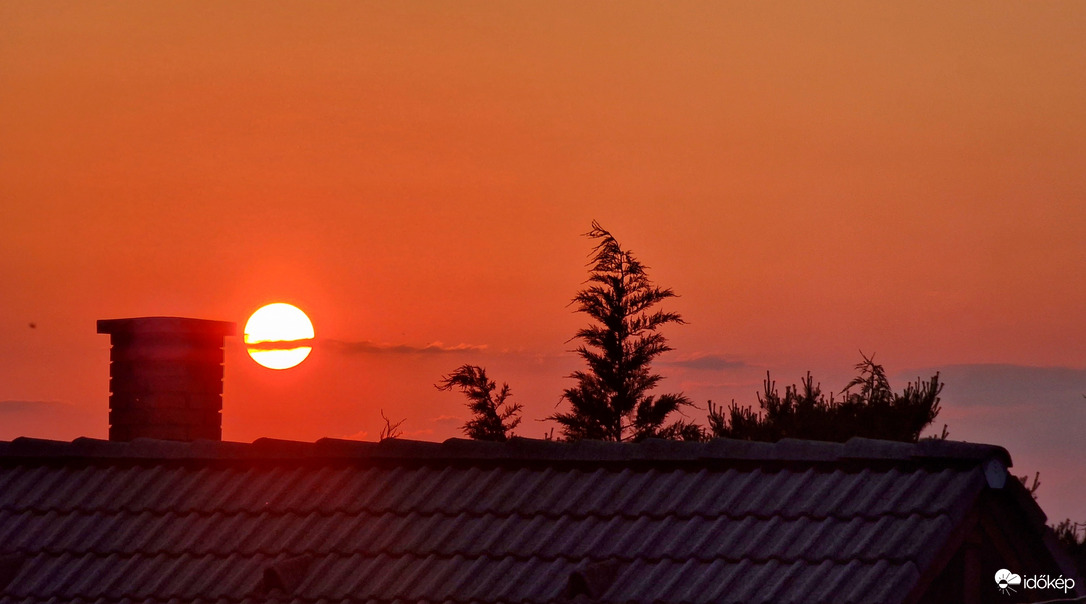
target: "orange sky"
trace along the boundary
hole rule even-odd
[[[651,276],[683,296],[670,305],[690,322],[667,332],[676,351],[662,358],[665,385],[704,400],[752,402],[766,369],[789,384],[809,368],[828,388],[844,387],[861,349],[881,360],[900,385],[926,371],[945,371],[944,412],[952,437],[1007,445],[1020,473],[1042,470],[1041,502],[1051,515],[1086,517],[1086,484],[1081,481],[1086,413],[1086,6],[1078,2],[794,3],[284,3],[8,2],[0,10],[0,438],[106,436],[108,338],[95,333],[96,318],[178,315],[239,322],[264,302],[289,301],[308,311],[323,342],[300,368],[275,374],[252,363],[236,340],[228,343],[224,429],[226,439],[377,437],[382,409],[416,439],[453,437],[467,413],[460,398],[431,385],[461,363],[483,364],[528,407],[521,435],[540,436],[576,361],[566,341],[584,321],[566,306],[586,275],[588,223],[596,218],[652,267]],[[411,352],[437,341],[452,351]]]

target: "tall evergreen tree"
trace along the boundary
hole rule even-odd
[[[523,406],[519,403],[512,403],[508,401],[511,391],[506,382],[495,395],[496,383],[488,378],[484,368],[465,364],[452,373],[446,376],[435,386],[440,390],[451,390],[456,387],[469,398],[468,406],[474,415],[461,427],[465,434],[471,439],[493,441],[505,441],[513,436],[512,430],[521,422],[520,413]]]
[[[667,424],[669,415],[692,402],[682,394],[648,394],[663,377],[651,371],[651,362],[659,355],[670,350],[666,339],[658,330],[669,323],[684,324],[680,314],[653,309],[661,302],[676,295],[671,289],[657,287],[649,279],[644,265],[629,251],[623,249],[613,235],[594,221],[587,236],[598,242],[591,257],[588,286],[577,293],[573,300],[577,311],[587,314],[595,323],[578,331],[574,338],[583,343],[575,350],[587,364],[587,369],[571,374],[577,383],[564,391],[563,399],[571,404],[570,412],[553,414],[550,418],[558,422],[566,439],[639,440],[650,437],[700,440],[702,433],[700,426],[681,420]]]

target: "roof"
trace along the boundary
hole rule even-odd
[[[930,440],[914,444],[855,439],[843,444],[786,440],[773,444],[723,440],[695,444],[652,440],[637,444],[583,442],[570,444],[521,439],[499,444],[454,439],[441,443],[394,440],[372,443],[326,439],[311,443],[261,439],[253,443],[78,440],[63,442],[23,439],[0,443],[0,602],[375,602],[548,602],[587,597],[606,602],[904,602],[982,492],[1022,486],[1007,477],[1010,455],[996,446]]]

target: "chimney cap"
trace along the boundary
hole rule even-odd
[[[236,323],[230,322],[178,317],[165,317],[158,316],[116,319],[97,320],[97,334],[167,335],[204,334],[208,335],[231,336],[236,335]]]

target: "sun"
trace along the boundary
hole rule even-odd
[[[291,368],[305,360],[312,350],[312,341],[315,335],[312,323],[303,311],[292,305],[284,303],[274,303],[262,307],[253,313],[246,323],[244,330],[244,338],[249,355],[259,364],[267,368],[279,370]]]

